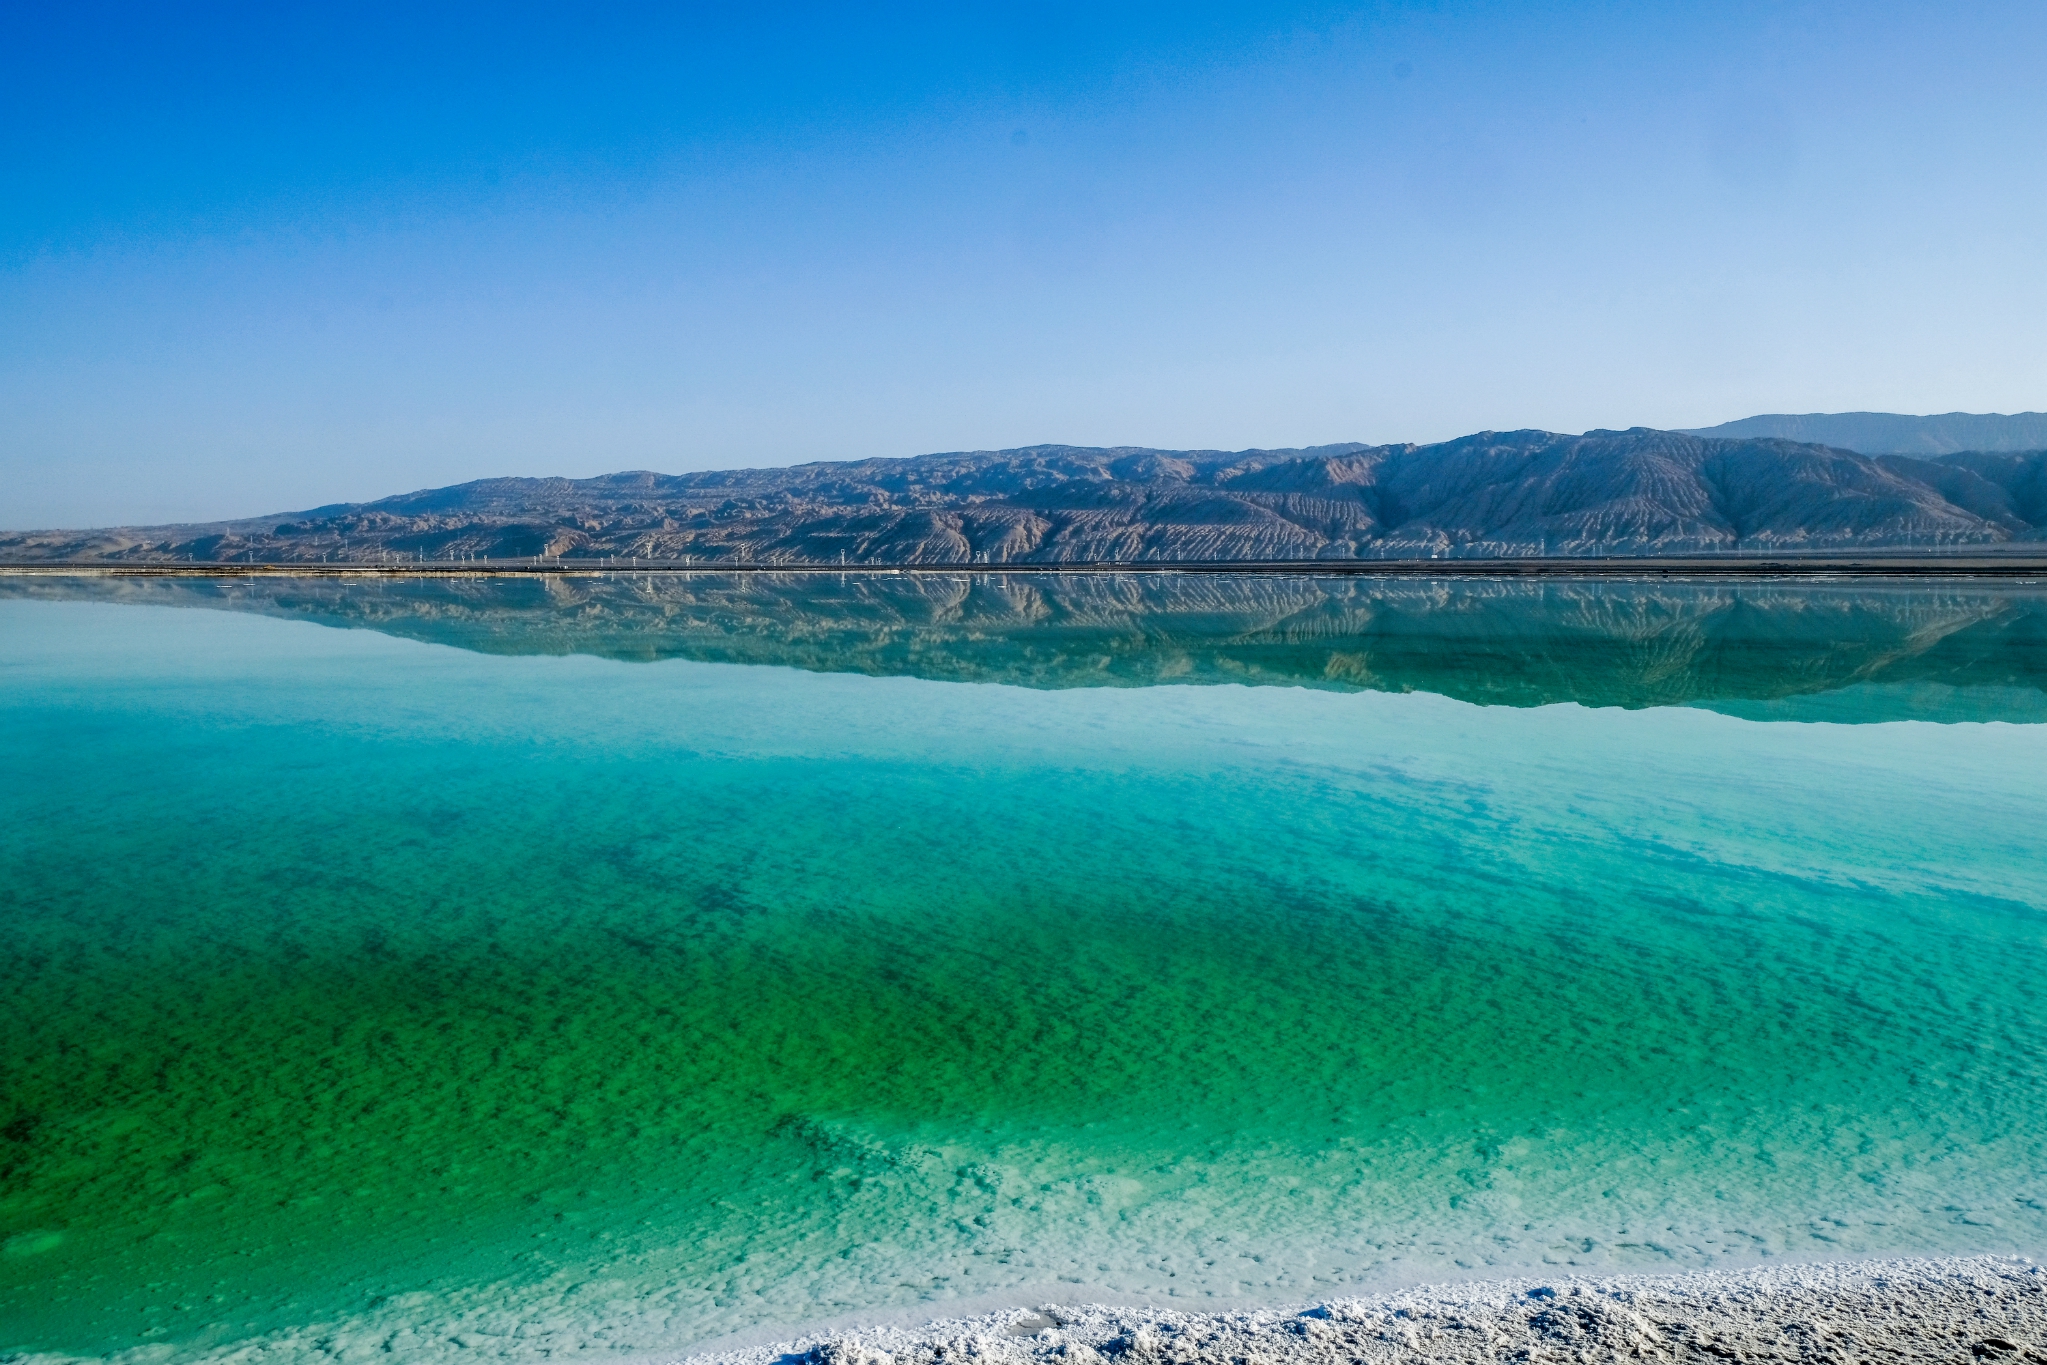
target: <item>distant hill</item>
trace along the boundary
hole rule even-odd
[[[1727,439],[1773,438],[1825,445],[1871,455],[1890,454],[1933,456],[1970,451],[1999,452],[2047,450],[2047,413],[1989,414],[1953,413],[1923,416],[1868,412],[1832,413],[1760,415],[1686,432],[1691,435]]]
[[[290,514],[210,525],[0,534],[0,560],[371,562],[386,558],[632,557],[717,563],[923,564],[1325,560],[1988,545],[2047,536],[2047,454],[1973,454],[1933,460],[1868,454],[1777,439],[1717,439],[1639,428],[1571,436],[1541,431],[1487,432],[1433,445],[1340,446],[1227,452],[1054,446],[680,475],[634,472],[581,480],[502,478]]]

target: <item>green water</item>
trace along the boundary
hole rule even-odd
[[[1733,688],[1726,715],[1693,707],[1479,706],[1437,694],[1292,686],[1018,686],[727,664],[469,650],[249,613],[12,599],[0,617],[0,1349],[186,1360],[261,1342],[277,1353],[521,1358],[666,1350],[823,1319],[1055,1300],[1287,1301],[1519,1267],[1662,1268],[1893,1251],[2040,1250],[2047,1243],[2046,726],[1980,720],[2035,717],[2046,664],[2009,599],[1935,635],[2001,628],[1993,665],[1904,677],[1876,666],[1811,681],[1810,656],[1782,645],[1789,685]],[[1824,619],[1862,622],[1958,618],[1933,594]],[[1553,626],[1531,656],[1572,678],[1587,638]],[[990,636],[998,661],[1038,648],[1020,622]],[[1880,720],[1903,712],[1973,716],[1967,723]]]

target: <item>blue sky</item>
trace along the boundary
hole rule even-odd
[[[713,468],[1054,442],[1212,447],[1438,439],[1485,428],[1698,425],[1764,411],[2047,408],[2047,5],[2031,4],[1571,4],[1004,6],[473,7],[36,5],[10,11],[0,77],[0,526],[73,525],[255,514],[493,475]]]

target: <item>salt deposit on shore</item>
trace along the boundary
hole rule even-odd
[[[971,1361],[991,1365],[1093,1365],[1116,1359],[1138,1365],[1276,1365],[1282,1363],[1711,1360],[2022,1362],[2047,1365],[2047,1273],[2028,1259],[1985,1257],[1811,1264],[1677,1275],[1499,1281],[1418,1288],[1381,1299],[1340,1299],[1303,1310],[1216,1314],[1106,1307],[1018,1309],[909,1330],[891,1329],[837,1333],[746,1351],[690,1357],[691,1365],[925,1365]]]

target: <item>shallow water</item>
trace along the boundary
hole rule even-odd
[[[818,1318],[1013,1299],[1301,1300],[1391,1282],[1528,1267],[1661,1268],[1879,1252],[2038,1250],[2047,1243],[2045,727],[2042,716],[2037,599],[1942,590],[1805,597],[1782,609],[1592,586],[1559,619],[1443,593],[1387,672],[1390,605],[1321,594],[1285,619],[1337,615],[1329,628],[1247,642],[1245,597],[1131,604],[1136,624],[1028,615],[979,633],[965,611],[911,629],[727,583],[702,620],[835,671],[561,653],[563,638],[631,640],[629,615],[575,638],[580,603],[363,604],[217,601],[244,613],[90,601],[0,600],[0,1347],[95,1355],[160,1342],[181,1358],[245,1342],[475,1356],[674,1348]],[[488,623],[492,654],[411,640],[451,621]],[[1613,645],[1644,612],[1660,612],[1660,666]],[[1482,706],[1409,685],[1438,676],[1475,695],[1606,703]],[[637,622],[651,658],[708,627]],[[1371,681],[1314,672],[1313,651],[1364,657]],[[1689,630],[1699,646],[1669,706],[1671,637]],[[1312,686],[1168,685],[1240,674]],[[328,630],[289,615],[398,629]]]

